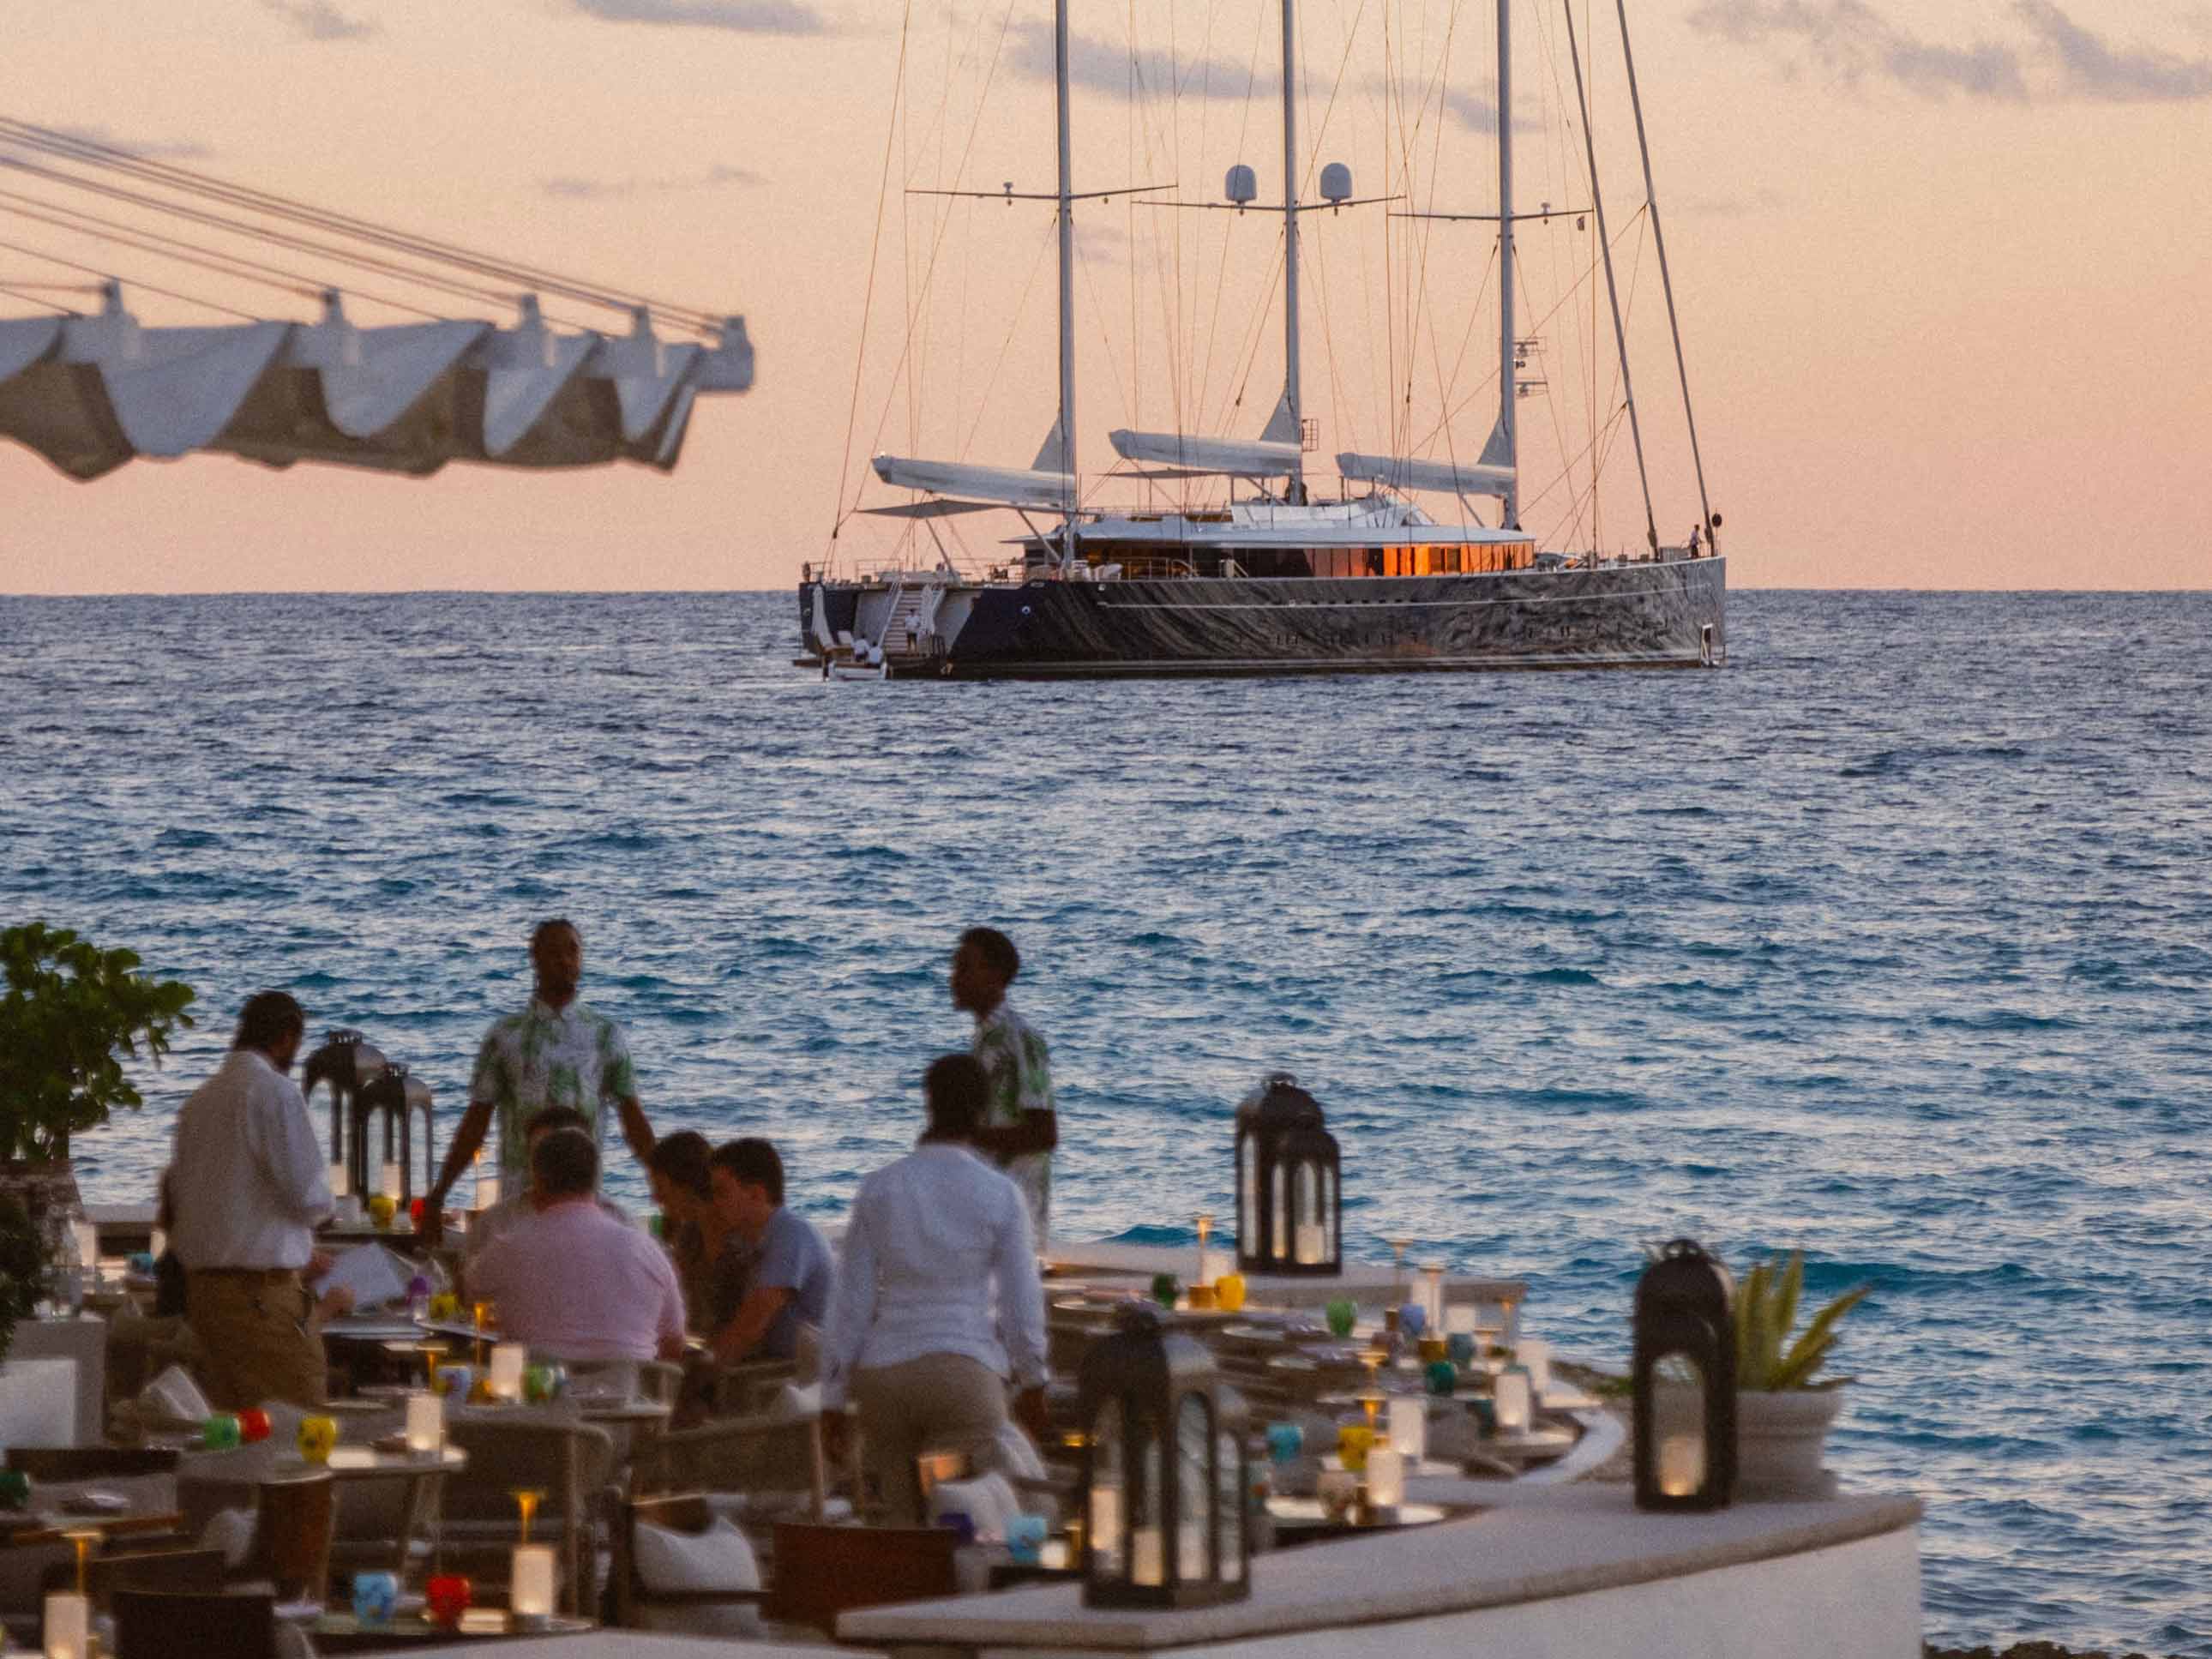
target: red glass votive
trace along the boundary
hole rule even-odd
[[[472,1583],[468,1577],[455,1573],[431,1576],[425,1586],[426,1613],[432,1622],[447,1626],[456,1626],[461,1616],[472,1604]]]

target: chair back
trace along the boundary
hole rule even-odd
[[[283,1473],[259,1483],[257,1526],[251,1556],[257,1570],[274,1584],[279,1596],[288,1601],[303,1597],[319,1601],[327,1595],[337,1511],[337,1483],[327,1468]]]
[[[766,1610],[770,1620],[810,1626],[833,1636],[839,1614],[850,1609],[951,1596],[957,1592],[956,1555],[959,1536],[951,1529],[845,1526],[786,1522],[775,1526],[774,1573]]]
[[[120,1589],[198,1591],[221,1581],[225,1563],[221,1550],[175,1547],[124,1554],[95,1554],[87,1559],[85,1572],[86,1590],[95,1609],[108,1610],[115,1592]],[[48,1565],[41,1578],[41,1593],[75,1589],[76,1569],[73,1561],[62,1560]]]
[[[190,1594],[171,1591],[118,1589],[113,1597],[117,1659],[276,1659],[274,1599],[267,1595]]]
[[[92,1446],[58,1448],[9,1448],[4,1454],[6,1468],[21,1472],[37,1483],[126,1478],[174,1474],[179,1467],[180,1454],[175,1449]]]
[[[592,1539],[602,1495],[612,1479],[614,1463],[614,1438],[601,1426],[513,1409],[458,1414],[447,1420],[447,1439],[469,1455],[467,1468],[447,1478],[443,1496],[444,1513],[448,1520],[519,1522],[514,1491],[528,1487],[545,1493],[533,1537],[543,1538],[558,1528],[565,1564],[563,1598],[572,1613],[594,1604],[590,1582],[596,1571]]]
[[[757,1608],[766,1597],[760,1589],[655,1588],[648,1583],[641,1567],[638,1530],[641,1525],[680,1534],[705,1534],[716,1525],[714,1509],[703,1494],[692,1492],[653,1498],[623,1499],[614,1538],[612,1575],[609,1590],[612,1622],[620,1627],[758,1638]]]

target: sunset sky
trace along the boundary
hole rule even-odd
[[[899,188],[1051,188],[1050,0],[0,0],[7,116],[100,137],[202,171],[537,264],[745,315],[759,357],[753,392],[702,402],[674,475],[617,466],[551,477],[459,466],[419,483],[201,457],[73,483],[18,447],[0,445],[0,592],[786,587],[824,552],[872,448],[1026,465],[1053,416],[1050,209],[908,195]],[[2212,141],[2212,3],[2179,0],[1640,0],[1631,17],[1707,473],[1737,586],[2212,587],[2212,217],[2202,206]],[[1256,435],[1279,385],[1277,228],[1261,216],[1139,207],[1126,198],[1079,211],[1082,466],[1104,471],[1109,428],[1131,424]],[[1323,453],[1429,441],[1447,408],[1453,453],[1479,451],[1493,410],[1495,275],[1487,228],[1395,220],[1358,208],[1309,222],[1306,400]],[[1077,189],[1174,185],[1162,198],[1217,201],[1227,165],[1251,162],[1265,201],[1281,191],[1273,0],[1077,0]],[[1349,162],[1360,195],[1408,193],[1420,209],[1494,211],[1491,0],[1304,0],[1304,196],[1322,161]],[[1615,437],[1595,526],[1571,508],[1592,395],[1612,397],[1611,326],[1584,276],[1595,239],[1562,222],[1522,231],[1522,273],[1548,391],[1522,407],[1533,526],[1559,546],[1642,540],[1625,432]],[[1663,535],[1675,540],[1697,514],[1610,12],[1573,0],[1593,67],[1604,187],[1625,285],[1636,273],[1631,351]],[[1559,0],[1516,0],[1522,206],[1585,204]],[[21,219],[0,198],[0,240],[274,316],[310,316],[300,301]],[[888,139],[890,177],[854,430],[848,432]],[[0,249],[0,284],[70,277],[30,254]],[[894,533],[860,519],[839,545],[862,556],[892,551]],[[143,292],[132,305],[149,323],[220,319]],[[1018,526],[996,515],[962,526],[974,551]],[[891,124],[905,19],[906,94]]]

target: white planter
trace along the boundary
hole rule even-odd
[[[1823,1467],[1825,1438],[1844,1401],[1840,1388],[1773,1392],[1741,1391],[1737,1398],[1738,1477],[1735,1495],[1744,1499],[1820,1498],[1830,1494],[1834,1483]]]
[[[29,1448],[66,1447],[76,1443],[76,1362],[70,1358],[15,1358],[0,1365],[0,1446]]]

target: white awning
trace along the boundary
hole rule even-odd
[[[0,435],[30,447],[71,477],[93,480],[137,457],[167,460],[199,450],[227,453],[281,468],[305,459],[424,476],[454,460],[526,467],[574,467],[625,459],[665,470],[674,466],[699,392],[744,392],[753,383],[754,357],[741,318],[728,319],[713,347],[659,341],[641,312],[628,337],[554,333],[526,298],[516,328],[461,320],[363,329],[351,325],[333,293],[317,324],[266,321],[219,327],[145,327],[124,307],[119,288],[112,283],[99,316],[0,320]]]
[[[1075,503],[1075,480],[1066,472],[992,467],[878,455],[871,463],[880,478],[888,484],[956,498],[1008,506],[1067,510]]]
[[[1505,466],[1420,460],[1407,458],[1345,453],[1337,456],[1339,472],[1346,479],[1378,483],[1395,489],[1431,490],[1464,495],[1504,496],[1514,483],[1514,469]]]
[[[1180,434],[1142,432],[1118,428],[1109,434],[1115,452],[1127,460],[1178,468],[1194,472],[1249,477],[1286,476],[1297,469],[1301,453],[1297,444],[1265,441],[1207,438]]]

